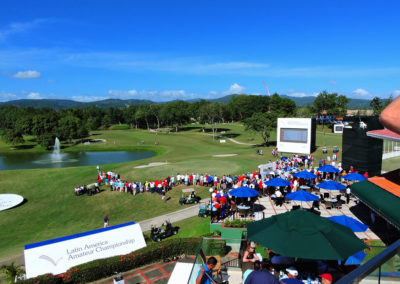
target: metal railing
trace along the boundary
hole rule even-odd
[[[219,272],[214,277],[221,278],[226,272],[226,268],[232,267],[236,268],[240,268],[241,251],[240,253],[241,244],[242,240],[225,238],[213,238],[203,237],[200,244],[194,261],[188,281],[188,284],[192,284],[196,282],[197,275],[199,275],[200,267],[205,264],[205,261],[208,256],[215,256],[220,264]],[[228,240],[238,241],[238,246],[233,246],[233,244],[227,244]],[[230,259],[229,252],[234,252],[238,254]],[[230,246],[230,251],[225,250]],[[209,280],[213,283],[213,281]]]
[[[221,263],[221,266],[231,267],[240,268],[240,258],[234,258],[236,259],[232,259],[227,261],[223,263]]]
[[[339,284],[358,283],[367,277],[371,275],[374,271],[378,269],[377,275],[377,283],[381,283],[382,273],[382,265],[384,264],[396,255],[400,255],[400,239],[391,245],[374,257],[361,266],[354,270],[335,283]]]

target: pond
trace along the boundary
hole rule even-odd
[[[112,151],[108,152],[86,152],[64,153],[60,153],[56,160],[53,153],[20,153],[0,154],[0,170],[30,169],[43,168],[57,168],[81,166],[94,165],[98,165],[123,162],[132,161],[148,158],[154,156],[155,152],[145,151],[138,152],[120,151],[115,152]]]

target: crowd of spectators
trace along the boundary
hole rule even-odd
[[[294,155],[291,157],[280,157],[275,162],[269,161],[270,166],[267,172],[254,171],[239,175],[224,174],[226,175],[190,173],[179,173],[175,176],[169,176],[161,180],[142,181],[130,181],[122,178],[119,174],[112,171],[101,171],[98,167],[96,189],[93,193],[98,192],[98,185],[105,184],[111,191],[129,193],[133,195],[145,192],[161,194],[165,202],[165,193],[177,185],[195,186],[203,186],[211,189],[211,201],[208,207],[215,221],[222,219],[237,211],[238,206],[250,207],[250,214],[254,209],[254,204],[257,198],[232,198],[229,194],[229,190],[236,188],[245,186],[258,191],[260,196],[269,196],[275,199],[276,205],[282,205],[282,201],[287,193],[299,190],[299,188],[305,185],[313,189],[316,185],[324,180],[330,179],[340,181],[340,177],[348,173],[341,167],[341,163],[335,163],[335,156],[330,159],[320,159],[317,166],[323,166],[330,160],[329,164],[334,165],[339,169],[339,173],[326,173],[318,172],[316,162],[312,155],[302,156]],[[301,166],[318,176],[316,179],[308,179],[294,178],[293,173],[299,171]],[[275,187],[267,186],[265,182],[277,177],[290,181],[290,185],[286,187]],[[85,186],[79,186],[75,188],[75,194],[79,195],[88,191]],[[349,202],[350,194],[349,190],[346,191],[347,202]],[[349,173],[356,172],[352,166],[348,171]]]

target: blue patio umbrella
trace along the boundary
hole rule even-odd
[[[302,171],[297,173],[294,173],[293,175],[294,177],[306,179],[310,179],[317,178],[317,175],[314,174],[305,170]]]
[[[287,199],[299,201],[315,201],[319,199],[319,197],[315,195],[305,191],[301,190],[298,191],[289,193],[285,196]]]
[[[367,178],[362,175],[358,173],[350,173],[352,174],[348,174],[341,177],[345,179],[345,180],[360,181],[367,180]]]
[[[240,197],[253,197],[258,196],[258,191],[255,190],[248,187],[238,187],[240,188],[233,189],[229,191],[229,194],[233,196]]]
[[[345,215],[341,215],[337,216],[334,216],[327,218],[337,223],[348,227],[354,231],[352,232],[365,232],[368,228],[368,226],[351,217],[349,217]]]
[[[285,180],[281,178],[277,177],[277,178],[272,179],[264,183],[264,184],[268,186],[279,187],[285,187],[290,185],[291,184],[290,181]]]
[[[342,190],[346,189],[346,186],[345,186],[340,183],[333,181],[326,181],[320,184],[316,187],[328,190]]]
[[[339,170],[333,166],[331,165],[325,165],[323,166],[318,168],[317,170],[321,172],[335,173],[339,172]]]
[[[361,251],[349,257],[346,261],[344,265],[358,265],[362,263],[366,255],[367,254],[363,251]]]

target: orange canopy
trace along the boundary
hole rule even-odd
[[[368,181],[384,189],[389,192],[398,197],[400,197],[400,185],[397,184],[389,180],[384,177],[371,177],[373,178],[369,178]]]

